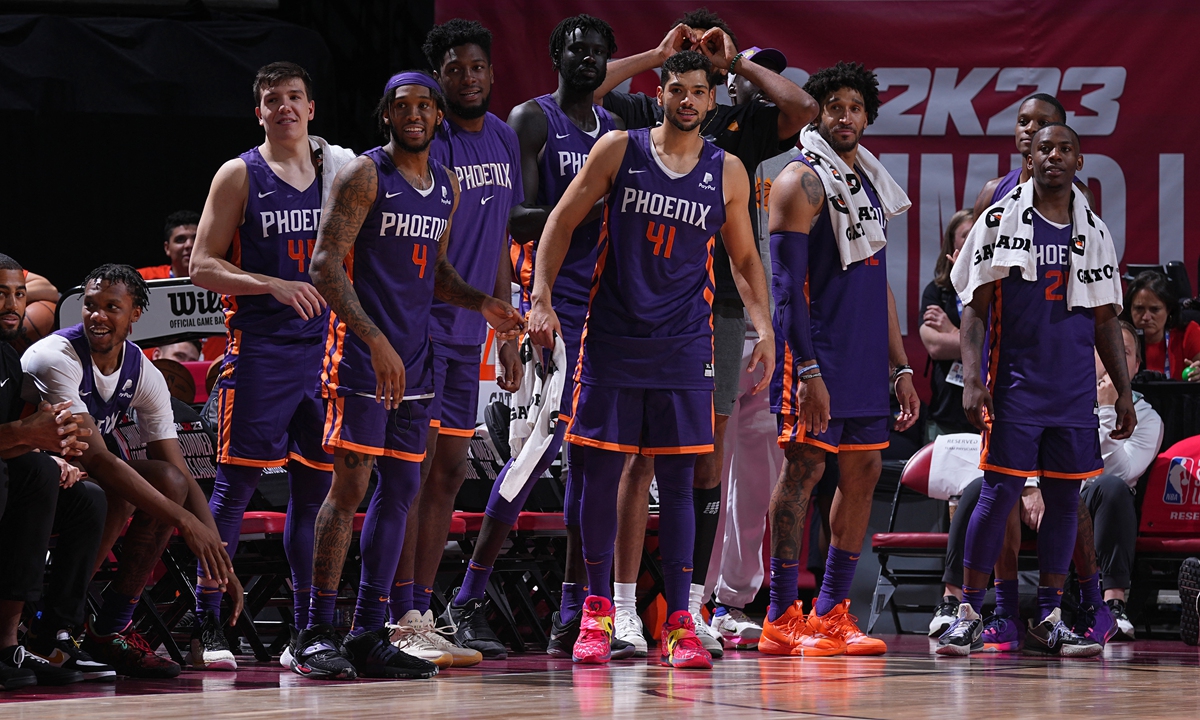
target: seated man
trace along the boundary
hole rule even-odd
[[[199,361],[201,357],[201,344],[197,341],[191,340],[166,345],[154,348],[150,355],[152,360],[169,359],[182,363]]]
[[[97,436],[78,458],[83,468],[108,496],[107,518],[96,559],[105,558],[132,513],[133,518],[125,534],[117,577],[105,591],[99,615],[86,622],[83,649],[121,674],[136,677],[175,677],[180,665],[154,654],[130,627],[134,607],[174,528],[198,557],[206,575],[228,588],[234,604],[234,620],[241,609],[241,590],[217,532],[204,495],[188,471],[177,437],[167,386],[161,374],[127,337],[147,305],[148,287],[130,265],[101,265],[84,279],[83,322],[49,336],[30,347],[21,360],[26,377],[22,397],[31,402],[70,403],[71,412],[81,413],[81,426]],[[148,460],[123,460],[112,453],[103,438],[113,430],[122,415],[135,410],[138,427],[147,444]],[[203,621],[196,626],[210,629]]]
[[[184,210],[172,213],[166,219],[164,229],[164,252],[169,260],[168,264],[140,268],[136,271],[146,280],[189,277],[189,265],[193,246],[198,230],[200,215],[194,211]]]

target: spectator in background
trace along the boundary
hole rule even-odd
[[[172,213],[166,219],[164,229],[164,252],[169,260],[169,264],[139,268],[138,272],[146,280],[173,278],[185,278],[189,276],[189,266],[192,249],[197,233],[200,215],[194,211],[184,210]]]
[[[190,340],[161,346],[153,349],[150,356],[151,360],[170,359],[182,363],[199,361],[201,357],[201,342],[194,340]]]
[[[972,210],[961,210],[953,215],[946,228],[941,254],[936,264],[934,278],[922,293],[923,321],[919,331],[921,340],[929,355],[928,369],[932,365],[930,414],[927,426],[927,440],[932,442],[938,435],[956,433],[979,433],[967,420],[962,406],[963,374],[959,336],[961,302],[950,281],[951,269],[973,223]]]
[[[1180,380],[1186,367],[1200,367],[1200,327],[1195,322],[1182,320],[1179,300],[1171,288],[1165,275],[1157,271],[1149,270],[1141,273],[1130,283],[1126,295],[1124,320],[1132,323],[1141,334],[1144,344],[1143,370],[1165,374],[1167,379]],[[1193,372],[1188,379],[1193,382],[1200,381],[1200,372]]]

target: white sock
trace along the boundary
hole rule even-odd
[[[705,600],[705,587],[702,585],[693,584],[690,585],[689,612],[699,615],[701,606]]]
[[[637,614],[636,599],[636,582],[632,583],[628,583],[614,582],[614,606],[615,610],[625,610],[635,615]]]

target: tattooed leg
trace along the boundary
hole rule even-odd
[[[339,449],[335,452],[334,473],[330,490],[317,515],[315,527],[312,589],[336,590],[340,583],[345,558],[351,540],[354,514],[365,496],[374,461],[373,456]]]
[[[770,505],[771,557],[795,562],[799,559],[800,540],[807,517],[809,501],[815,486],[824,473],[826,450],[812,445],[799,443],[791,443],[785,447],[785,461],[781,470],[779,481],[773,490]]]

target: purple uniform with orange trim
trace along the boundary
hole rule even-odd
[[[828,450],[876,450],[887,446],[890,424],[886,246],[871,257],[842,269],[830,213],[832,203],[826,202],[808,236],[798,233],[772,234],[772,288],[776,304],[773,324],[776,336],[776,368],[771,384],[771,410],[780,414],[780,444],[799,442],[818,445]],[[830,423],[826,432],[815,436],[797,422],[801,386],[798,375],[815,360],[800,349],[811,347],[830,397]],[[876,192],[859,169],[857,191],[865,192],[886,231],[886,224]],[[795,313],[807,311],[809,339],[798,337],[804,325],[795,323]],[[803,243],[807,237],[807,247],[778,247],[779,242]],[[802,155],[793,161],[812,166]]]
[[[400,174],[387,151],[378,146],[364,154],[374,162],[378,178],[377,196],[344,263],[364,311],[379,328],[403,361],[406,375],[405,399],[398,408],[389,413],[382,402],[375,402],[376,378],[368,346],[333,312],[329,318],[322,383],[326,402],[325,444],[328,449],[341,448],[417,462],[424,457],[429,402],[433,392],[433,357],[430,336],[430,319],[438,245],[453,211],[454,193],[446,168],[434,159],[428,160],[432,184],[428,191],[418,191]]]
[[[470,132],[446,119],[430,147],[430,157],[454,171],[459,180],[460,198],[446,256],[464,281],[488,295],[493,295],[499,261],[508,251],[507,223],[511,209],[524,201],[520,168],[519,143],[515,131],[493,114],[487,113],[481,132]],[[482,345],[487,338],[487,326],[482,314],[433,300],[430,332],[433,340],[435,397],[431,406],[432,421],[442,434],[468,437],[473,436],[477,418]]]
[[[223,364],[215,389],[218,394],[218,463],[255,467],[282,467],[290,457],[318,469],[332,470],[332,458],[321,448],[322,408],[318,394],[323,330],[327,322],[327,310],[308,320],[269,294],[223,296],[229,338]],[[239,156],[246,165],[249,188],[244,216],[225,258],[244,271],[310,284],[308,268],[321,216],[321,182],[319,170],[309,187],[300,191],[278,177],[255,147]]]
[[[989,317],[989,345],[984,366],[996,416],[984,437],[981,468],[1026,477],[1040,472],[1049,477],[1082,478],[1098,474],[1102,467],[1099,444],[1094,373],[1095,316],[1091,309],[1066,307],[1065,284],[1070,272],[1071,228],[1054,226],[1034,210],[1031,214],[1033,254],[1039,280],[1029,283],[1015,267],[1009,276],[995,283],[995,294]]]
[[[1018,167],[1003,176],[993,192],[992,203],[997,203],[1006,195],[1014,190],[1020,183],[1020,176],[1023,168]]]
[[[566,437],[568,442],[606,449],[647,454],[711,452],[713,419],[712,410],[713,372],[711,305],[714,291],[712,252],[716,233],[725,222],[723,178],[725,152],[706,140],[695,168],[681,177],[673,177],[657,158],[648,129],[630,131],[624,157],[605,205],[605,231],[601,235],[589,306],[576,372],[574,415]]]

